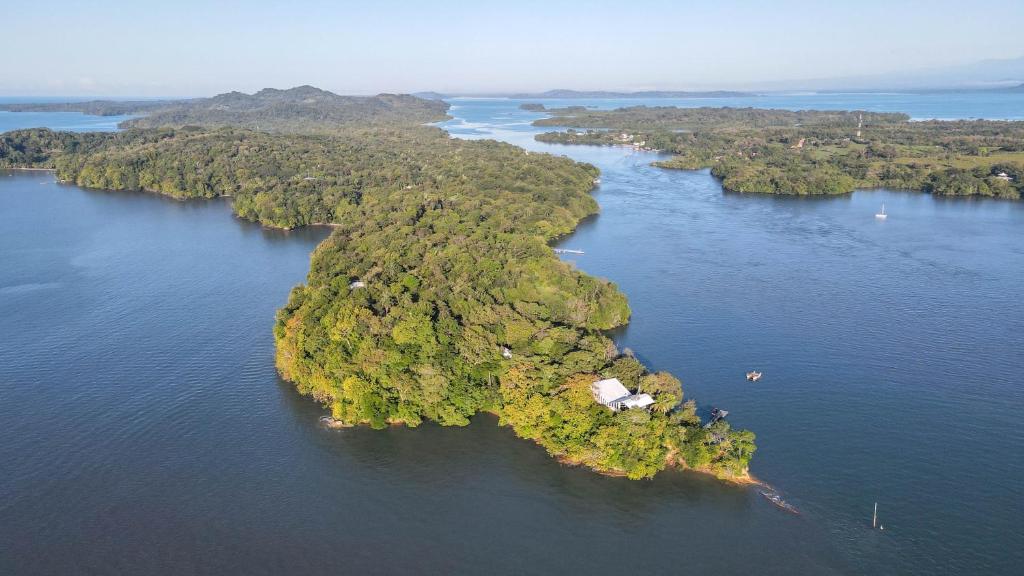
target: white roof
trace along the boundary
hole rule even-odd
[[[644,393],[642,394],[632,395],[622,401],[627,408],[644,408],[653,404],[654,404],[654,399],[648,394]]]
[[[616,378],[611,378],[594,382],[591,386],[593,392],[596,400],[602,404],[609,405],[614,401],[630,395],[629,390]]]

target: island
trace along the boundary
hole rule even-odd
[[[519,108],[526,111],[539,112],[545,112],[546,108],[544,104],[540,103],[524,103],[519,106]]]
[[[748,92],[719,90],[709,91],[646,90],[642,91],[615,91],[601,90],[585,91],[566,89],[556,89],[538,93],[523,93],[508,95],[509,98],[518,99],[540,98],[555,99],[568,99],[579,98],[602,99],[614,98],[627,99],[637,98],[660,99],[690,99],[756,97],[757,94]]]
[[[35,103],[0,103],[0,111],[19,112],[77,112],[90,115],[100,116],[141,115],[176,105],[184,101],[158,100],[115,101],[97,100],[89,101]]]
[[[121,128],[153,128],[170,126],[239,127],[260,131],[292,133],[332,133],[344,127],[391,125],[407,126],[446,119],[447,104],[438,100],[430,100],[409,95],[381,94],[374,96],[342,96],[307,85],[285,90],[268,88],[251,95],[238,92],[225,93],[209,98],[181,100],[127,101],[97,101],[62,103],[18,103],[0,104],[0,109],[15,112],[69,111],[95,115],[139,115],[120,124]]]
[[[912,121],[907,115],[859,111],[796,111],[749,108],[691,108],[638,106],[606,111],[571,108],[549,109],[550,117],[536,120],[533,125],[563,127],[569,130],[536,135],[538,141],[564,144],[619,145],[671,153],[673,157],[653,163],[658,167],[689,170],[708,169],[722,181],[723,188],[733,192],[804,195],[845,194],[857,189],[882,187],[922,191],[942,196],[968,196],[1019,199],[1024,191],[1024,122],[982,120]]]
[[[734,481],[748,481],[755,436],[720,419],[705,424],[674,375],[649,371],[630,351],[619,351],[606,332],[627,322],[631,313],[625,296],[611,282],[585,275],[557,258],[550,244],[599,209],[590,193],[599,172],[592,166],[498,142],[451,139],[442,129],[422,125],[446,118],[446,103],[407,96],[343,97],[309,87],[168,103],[128,122],[124,131],[113,133],[71,133],[37,129],[0,134],[0,167],[53,169],[60,180],[94,188],[147,191],[179,198],[229,197],[237,216],[277,228],[330,224],[334,231],[314,252],[306,283],[294,288],[274,324],[277,370],[300,391],[326,406],[332,426],[465,425],[475,413],[492,412],[519,436],[535,442],[561,461],[635,479],[651,477],[667,467],[694,469]]]
[[[1020,83],[1012,86],[992,89],[992,91],[998,92],[1015,93],[1019,93],[1024,92],[1024,83]]]

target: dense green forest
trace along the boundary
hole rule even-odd
[[[532,439],[561,460],[635,478],[649,477],[667,466],[690,467],[730,478],[744,478],[755,447],[753,434],[721,422],[702,428],[693,400],[684,402],[681,382],[667,373],[650,373],[633,355],[620,353],[604,332],[629,321],[628,302],[613,284],[580,273],[554,256],[549,243],[598,209],[589,193],[598,174],[594,167],[496,142],[452,140],[440,129],[409,125],[342,127],[327,133],[295,133],[305,118],[274,134],[240,127],[139,128],[111,134],[75,134],[29,129],[0,135],[0,166],[52,167],[63,180],[90,187],[152,191],[180,198],[230,196],[237,215],[272,226],[292,227],[315,223],[333,223],[334,233],[314,252],[307,283],[294,289],[276,321],[277,366],[284,377],[329,408],[336,422],[381,427],[399,423],[414,427],[427,419],[445,425],[465,425],[476,412],[493,411],[521,437]],[[594,401],[589,386],[597,377],[613,377],[656,398],[654,409],[614,413]]]
[[[545,105],[541,103],[523,103],[518,107],[523,110],[537,112],[541,112],[546,111]]]
[[[200,99],[162,109],[130,121],[125,126],[134,128],[197,125],[211,127],[230,126],[251,128],[266,131],[302,133],[328,133],[339,128],[377,126],[406,126],[438,121],[446,118],[447,104],[441,101],[423,99],[408,95],[383,94],[375,96],[342,96],[309,86],[303,86],[287,90],[265,89],[251,95],[235,92],[220,95],[207,99]]]
[[[328,133],[342,128],[376,126],[407,126],[445,120],[448,105],[441,101],[423,99],[408,95],[381,94],[376,96],[342,96],[310,86],[301,86],[285,90],[267,88],[251,95],[238,92],[225,93],[209,98],[167,101],[93,101],[73,103],[47,103],[41,104],[21,103],[0,105],[0,110],[19,111],[75,111],[96,115],[142,115],[120,124],[122,128],[181,127],[188,126],[222,127],[227,126],[244,127],[262,131],[302,133]]]
[[[1024,122],[1000,121],[911,121],[906,115],[847,111],[797,111],[726,108],[634,107],[608,111],[571,108],[548,110],[555,116],[534,121],[535,126],[569,126],[569,131],[539,134],[538,141],[570,144],[625,145],[674,153],[674,158],[654,163],[663,168],[693,169],[710,168],[728,190],[743,192],[810,195],[848,193],[857,188],[884,187],[924,191],[944,196],[982,196],[1019,199],[1024,191]]]
[[[15,112],[80,112],[86,114],[100,116],[131,115],[143,114],[186,102],[184,101],[154,100],[120,101],[99,100],[77,102],[31,103],[0,103],[0,110]]]

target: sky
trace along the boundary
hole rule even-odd
[[[342,94],[427,91],[474,93],[546,90],[556,88],[633,90],[745,88],[791,80],[842,77],[967,64],[979,60],[1024,57],[1024,38],[1015,24],[1024,21],[1024,0],[927,1],[835,0],[604,1],[508,0],[503,2],[449,0],[402,2],[393,0],[333,1],[291,0],[287,2],[167,0],[159,3],[142,0],[38,1],[0,0],[4,41],[0,49],[0,96],[206,96],[230,90],[250,91],[310,84]]]

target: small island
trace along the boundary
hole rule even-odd
[[[527,111],[538,112],[542,112],[546,111],[545,105],[541,103],[524,103],[519,106],[520,109]]]
[[[945,121],[912,121],[904,114],[851,111],[797,111],[743,108],[689,108],[640,106],[607,111],[562,108],[545,110],[554,116],[535,121],[533,125],[567,127],[569,131],[538,134],[537,141],[566,144],[615,145],[669,152],[674,157],[653,163],[658,167],[691,170],[710,168],[726,189],[734,192],[805,195],[845,194],[859,188],[883,187],[921,191],[944,196],[969,196],[1019,199],[1024,191],[1024,122],[977,120]]]
[[[725,419],[704,425],[693,400],[684,399],[681,381],[666,372],[651,372],[628,351],[619,351],[606,332],[629,321],[627,298],[611,283],[582,273],[557,258],[550,245],[599,208],[590,193],[599,172],[593,166],[496,142],[451,139],[443,130],[422,125],[446,118],[446,103],[406,96],[346,97],[306,87],[161,104],[116,133],[69,133],[38,129],[0,134],[0,168],[52,168],[60,180],[94,188],[147,191],[179,198],[230,197],[237,216],[280,229],[330,223],[335,230],[314,252],[306,284],[293,289],[274,326],[277,366],[283,377],[327,408],[333,425],[416,426],[425,421],[462,426],[479,412],[493,412],[520,437],[533,440],[561,461],[635,479],[650,477],[667,467],[695,469],[734,481],[749,481],[748,464],[756,448],[751,431],[732,429]]]
[[[538,93],[521,93],[508,95],[509,98],[518,99],[536,98],[563,99],[587,98],[592,99],[607,99],[611,98],[624,99],[700,99],[719,98],[756,97],[758,94],[747,92],[722,90],[702,91],[657,90],[625,91],[594,90],[586,91],[566,89],[556,89]]]

